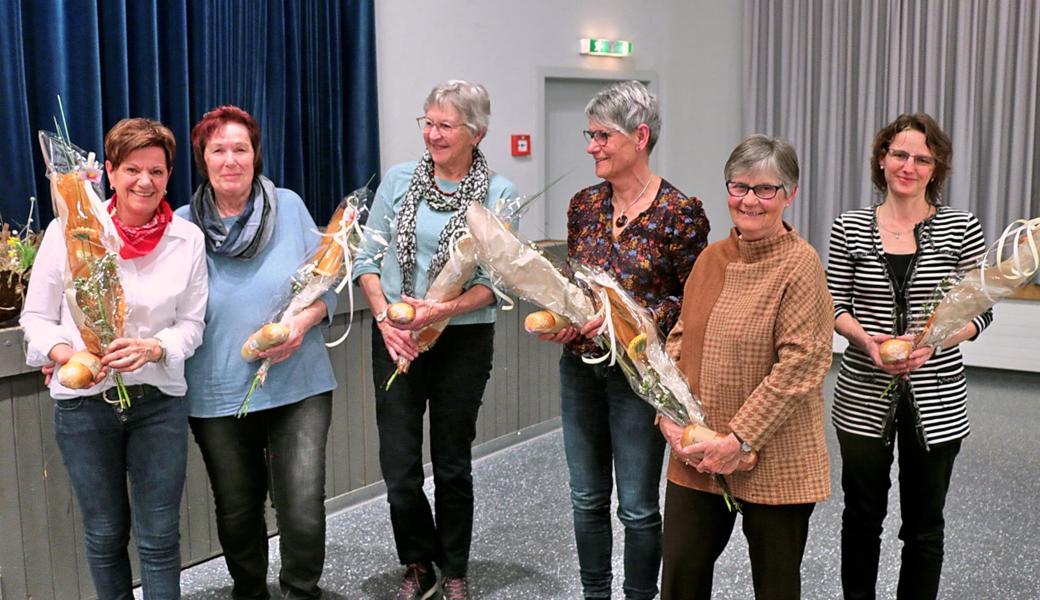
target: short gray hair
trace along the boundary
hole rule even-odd
[[[463,80],[451,80],[433,86],[423,105],[424,112],[433,106],[443,105],[452,106],[461,116],[465,124],[474,135],[486,133],[489,125],[490,109],[490,98],[486,89],[483,85]]]
[[[612,84],[595,95],[586,105],[585,114],[589,120],[614,127],[627,134],[631,134],[643,123],[649,127],[650,134],[647,146],[647,153],[651,153],[660,135],[661,120],[657,98],[639,81],[632,80]]]
[[[755,134],[742,141],[732,152],[724,167],[724,175],[727,181],[738,175],[763,170],[772,170],[780,179],[786,192],[789,196],[793,189],[797,186],[800,172],[798,159],[796,151],[789,143],[778,137],[770,137],[760,134]]]

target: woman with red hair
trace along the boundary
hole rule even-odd
[[[249,414],[239,419],[236,415],[258,367],[240,358],[240,344],[271,318],[275,308],[268,300],[286,296],[288,278],[321,241],[317,229],[300,196],[264,177],[259,127],[251,115],[236,106],[222,106],[207,112],[191,133],[194,158],[204,179],[188,205],[177,212],[197,224],[205,236],[210,300],[206,312],[207,329],[202,345],[187,367],[190,426],[204,458],[213,490],[219,538],[234,585],[234,598],[267,598],[268,549],[264,502],[270,492],[280,535],[281,557],[280,587],[285,598],[319,598],[325,547],[325,448],[331,417],[331,393],[336,385],[320,326],[328,326],[335,307],[335,293],[328,292],[293,318],[288,339],[258,355],[273,362],[267,383],[251,397]]]

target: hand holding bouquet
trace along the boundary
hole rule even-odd
[[[929,346],[939,350],[959,331],[1002,299],[1007,297],[1029,281],[1040,268],[1040,218],[1029,220],[1017,220],[1008,225],[997,240],[972,268],[953,274],[942,281],[933,292],[932,298],[917,316],[917,323],[911,330],[912,339],[889,339],[879,349],[883,361],[889,364],[906,360],[915,349]],[[886,396],[901,375],[896,375],[881,396]]]
[[[287,341],[292,335],[293,319],[323,294],[334,287],[338,293],[351,281],[352,257],[360,244],[362,235],[358,220],[361,209],[366,205],[370,192],[366,186],[356,190],[342,200],[330,220],[319,245],[306,262],[296,269],[290,278],[291,290],[287,300],[277,314],[277,318],[263,326],[246,340],[242,348],[242,358],[248,362],[256,360],[260,354]],[[240,418],[248,413],[250,400],[256,390],[264,384],[269,370],[274,361],[270,358],[264,358],[237,413]],[[340,344],[350,332],[349,323],[347,330],[339,339],[326,344],[331,347]],[[353,296],[352,287],[348,295],[352,314]]]
[[[62,226],[65,236],[68,267],[65,271],[65,296],[73,319],[79,330],[87,351],[96,358],[103,356],[109,343],[122,336],[126,312],[124,295],[118,274],[116,258],[123,243],[102,203],[100,186],[101,170],[94,153],[86,153],[68,140],[67,126],[64,130],[55,122],[58,133],[40,131],[39,139],[50,183],[54,212]],[[114,372],[119,406],[126,408],[131,403],[120,372]],[[58,371],[59,380],[88,387],[94,383],[93,379],[76,378]],[[75,369],[84,361],[70,361],[61,369]]]

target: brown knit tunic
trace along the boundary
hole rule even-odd
[[[686,283],[680,320],[668,337],[668,349],[703,405],[708,426],[724,434],[734,432],[759,452],[761,461],[749,472],[735,473],[726,477],[735,497],[755,504],[793,504],[823,501],[830,493],[829,463],[824,434],[823,379],[830,365],[832,352],[833,306],[820,260],[814,249],[789,227],[785,234],[753,242],[742,241],[734,228],[729,238],[710,245],[699,257]],[[721,493],[710,477],[686,465],[672,455],[667,476],[674,483],[698,490]]]

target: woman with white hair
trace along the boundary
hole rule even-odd
[[[442,574],[441,590],[445,599],[468,598],[466,577],[472,531],[474,501],[470,449],[475,436],[478,413],[492,363],[495,311],[489,280],[479,270],[460,297],[446,302],[419,301],[448,260],[450,245],[464,232],[466,208],[475,201],[490,207],[498,200],[517,196],[512,182],[491,171],[479,146],[487,131],[491,103],[485,88],[475,83],[455,80],[436,85],[425,99],[423,116],[416,118],[427,150],[419,161],[391,166],[377,191],[368,220],[369,228],[388,232],[388,248],[369,236],[354,262],[354,273],[374,315],[372,350],[380,460],[399,559],[406,568],[396,597],[400,600],[430,598],[438,592],[434,563]],[[423,416],[429,406],[430,446],[435,488],[436,521],[423,489],[424,475],[422,465]],[[451,321],[434,347],[420,355],[410,332],[450,317]],[[417,317],[408,325],[399,325],[386,318],[389,304],[402,301],[414,306]],[[386,389],[399,357],[408,358],[412,366]]]
[[[571,199],[568,211],[568,256],[570,261],[605,270],[652,313],[661,331],[669,331],[679,317],[684,283],[700,251],[707,245],[709,225],[699,199],[689,198],[650,169],[649,156],[660,135],[660,119],[657,100],[639,81],[615,83],[594,96],[585,109],[589,122],[586,152],[594,158],[596,175],[605,181],[580,191]],[[618,515],[625,529],[624,566],[624,591],[626,598],[655,598],[661,558],[661,521],[659,490],[665,443],[654,424],[655,411],[632,391],[620,367],[585,363],[581,356],[602,354],[592,340],[604,320],[597,318],[578,329],[571,327],[542,339],[566,344],[561,360],[561,411],[581,580],[586,598],[610,598],[612,581],[612,539],[610,510],[613,481],[617,479]]]

